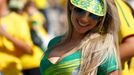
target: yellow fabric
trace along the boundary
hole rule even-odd
[[[43,14],[39,12],[34,14],[30,17],[30,21],[33,22],[34,21],[38,24],[36,25],[35,26],[37,30],[38,34],[40,34],[41,37],[45,37],[43,36],[47,35],[47,31],[43,28],[43,24],[47,21],[46,20],[43,15]],[[32,26],[33,28],[33,23]]]
[[[15,52],[14,51],[15,49],[13,45],[9,40],[4,37],[0,35],[0,72],[1,70],[4,74],[5,75],[22,75],[21,70],[22,70],[22,66],[20,61],[19,58],[16,57],[9,53]],[[13,13],[11,14],[10,14],[7,16],[0,18],[0,25],[2,25],[2,26],[8,33],[14,35],[12,36],[16,36],[14,34],[16,33],[17,29],[15,29],[16,25],[15,27],[16,22],[15,21],[16,17],[14,13]],[[13,18],[15,19],[12,19]]]
[[[129,63],[125,62],[123,72],[122,70],[122,75],[134,75],[134,56],[131,60],[130,68],[129,69],[128,64]]]
[[[115,0],[116,5],[118,9],[119,14],[121,22],[120,31],[121,35],[120,38],[125,38],[126,36],[133,35],[134,33],[134,17],[132,15],[130,8],[121,0]]]
[[[123,72],[122,70],[122,75],[130,75],[130,72],[128,68],[127,62],[125,62]]]
[[[33,1],[39,10],[40,9],[46,9],[48,5],[47,4],[47,0],[33,0]]]
[[[13,36],[17,39],[19,40],[19,39],[23,41],[24,42],[25,42],[30,46],[31,46],[33,51],[33,55],[31,55],[25,54],[21,52],[16,48],[15,47],[12,42],[9,41],[9,40],[2,36],[0,36],[0,48],[3,50],[0,50],[4,53],[11,53],[9,54],[14,55],[19,54],[15,57],[19,57],[17,58],[21,60],[20,61],[23,67],[23,69],[28,69],[32,68],[39,67],[41,57],[42,53],[42,52],[38,47],[34,46],[31,39],[28,25],[26,21],[27,20],[25,20],[19,15],[15,13],[10,13],[9,15],[2,18],[1,19],[1,24],[9,34]],[[0,57],[0,59],[4,58],[5,57]]]
[[[28,19],[28,14],[25,12],[24,12],[21,14],[19,15],[27,21]]]
[[[32,21],[36,21],[40,24],[38,25],[43,25],[46,21],[46,20],[43,15],[42,13],[38,12],[30,16],[30,20]]]
[[[39,67],[40,61],[43,52],[40,50],[40,48],[38,48],[38,47],[33,45],[32,41],[30,36],[30,31],[29,30],[28,24],[26,23],[26,20],[24,20],[26,24],[19,27],[22,29],[22,28],[25,28],[23,30],[25,30],[25,37],[24,37],[24,34],[23,34],[22,38],[23,37],[25,42],[29,43],[30,44],[31,41],[31,46],[33,51],[33,55],[28,55],[28,54],[25,54],[20,57],[24,69],[30,69],[31,68]],[[28,33],[27,35],[26,33]],[[23,23],[21,22],[21,23]],[[23,32],[24,33],[24,32]],[[27,37],[26,36],[27,36]]]
[[[4,75],[22,75],[21,71],[22,69],[21,63],[19,59],[11,55],[1,52],[0,53],[0,71],[2,71]]]
[[[134,75],[134,56],[131,60],[130,69],[130,75]]]
[[[132,35],[134,35],[134,16],[133,18],[132,13],[130,9],[123,1],[124,0],[115,0],[116,5],[119,13],[121,23],[119,35],[120,42],[126,37]],[[125,62],[124,67],[124,69],[122,73],[124,75],[134,75],[134,58],[132,58],[131,61],[130,68],[128,68],[128,66],[127,62]]]
[[[23,67],[23,69],[29,69],[39,67],[40,63],[41,57],[43,54],[42,50],[38,47],[36,46],[34,46],[32,47],[33,51],[33,55],[30,55],[26,54],[22,56],[21,55],[21,59],[20,57]]]

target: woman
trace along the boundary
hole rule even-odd
[[[67,2],[68,8],[68,26],[69,24],[68,32],[64,35],[55,38],[51,40],[48,46],[48,50],[45,53],[44,57],[42,59],[41,64],[41,68],[40,68],[42,75],[119,75],[120,73],[119,71],[120,67],[118,59],[118,54],[116,50],[117,48],[116,39],[117,41],[117,29],[119,24],[118,23],[118,16],[114,6],[107,0],[68,0],[68,4]]]

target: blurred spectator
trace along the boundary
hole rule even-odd
[[[39,12],[32,1],[28,1],[26,4],[24,10],[25,8],[25,11],[28,15],[28,20],[26,21],[28,21],[30,26],[32,39],[34,43],[35,44],[41,48],[43,50],[47,47],[48,41],[49,43],[50,38],[47,32],[43,27],[44,23],[46,23],[46,19],[44,18],[43,14]]]
[[[47,32],[48,30],[48,26],[47,28],[48,24],[48,18],[46,10],[48,7],[48,5],[47,0],[32,0],[35,4],[35,5],[39,11],[43,13],[43,14],[46,19],[46,25],[43,26],[46,28]]]
[[[9,33],[12,34],[14,33],[12,31],[14,30],[16,32],[15,26],[12,25],[16,25],[14,24],[19,23],[17,22],[15,23],[15,20],[17,16],[15,13],[11,13],[8,9],[8,0],[0,0],[0,74],[3,75],[3,74],[6,75],[22,75],[22,71],[21,73],[22,68],[20,60],[15,55],[14,57],[15,52],[14,48],[16,45],[16,47],[18,46],[12,38],[12,36],[13,36],[15,35],[10,36]],[[13,43],[9,42],[11,41],[9,40],[14,41]],[[13,45],[14,43],[14,47]]]
[[[134,59],[132,58],[134,55],[134,45],[133,47],[134,41],[134,18],[132,14],[134,12],[133,9],[131,9],[130,5],[125,2],[122,0],[114,0],[116,5],[118,9],[118,11],[120,18],[121,24],[119,33],[120,33],[119,37],[121,38],[119,38],[120,42],[120,48],[119,46],[120,50],[120,54],[122,63],[123,72],[121,73],[124,75],[134,75]]]
[[[30,35],[29,27],[28,26],[26,21],[19,15],[14,12],[12,12],[8,9],[7,4],[9,0],[0,0],[0,71],[5,75],[22,75],[21,70],[23,70],[23,74],[26,75],[40,75],[39,66],[40,61],[42,53],[42,51],[37,46],[33,45]]]

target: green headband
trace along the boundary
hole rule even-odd
[[[106,3],[104,1],[106,0],[71,0],[71,3],[75,6],[90,12],[99,16],[104,16],[106,12]]]

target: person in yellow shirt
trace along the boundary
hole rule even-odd
[[[22,71],[22,66],[20,60],[18,58],[11,54],[12,52],[13,54],[13,47],[12,47],[10,42],[8,41],[9,39],[4,38],[8,36],[9,35],[5,35],[5,31],[4,33],[3,29],[6,30],[8,29],[9,31],[7,32],[10,32],[11,31],[13,27],[11,28],[7,28],[6,25],[10,24],[9,26],[11,25],[13,20],[10,19],[9,21],[9,17],[11,18],[14,16],[10,14],[9,15],[9,10],[7,8],[7,4],[9,0],[1,0],[0,3],[0,74],[5,75],[22,75],[21,69]],[[13,38],[9,36],[11,40]]]
[[[0,60],[0,72],[1,72],[5,75],[22,75],[22,71],[23,73],[23,75],[40,75],[39,67],[40,61],[42,55],[42,51],[37,46],[33,45],[30,35],[29,27],[28,26],[26,21],[19,15],[14,12],[11,12],[8,8],[7,4],[9,0],[2,0],[3,1],[0,1],[1,5],[0,3]]]
[[[48,0],[30,0],[33,1],[38,10],[41,12],[46,19],[46,23],[45,28],[48,29],[48,23],[49,25],[48,20],[48,16],[47,15],[48,11],[47,13],[48,5]]]
[[[134,55],[134,45],[133,47],[134,43],[134,18],[132,13],[134,12],[128,4],[122,0],[114,0],[115,2],[115,4],[117,7],[120,18],[121,24],[119,33],[120,47],[119,46],[120,51],[120,55],[122,63],[123,67],[122,65],[123,69],[122,74],[125,75],[134,75],[134,57],[133,59]]]
[[[32,39],[34,43],[35,44],[41,48],[43,50],[45,50],[50,39],[50,38],[46,30],[43,25],[46,24],[46,19],[41,12],[39,12],[35,6],[34,2],[30,1],[28,1],[25,5],[24,9],[26,10],[23,12],[27,13],[27,18],[28,16],[27,21],[28,21],[31,32]]]

